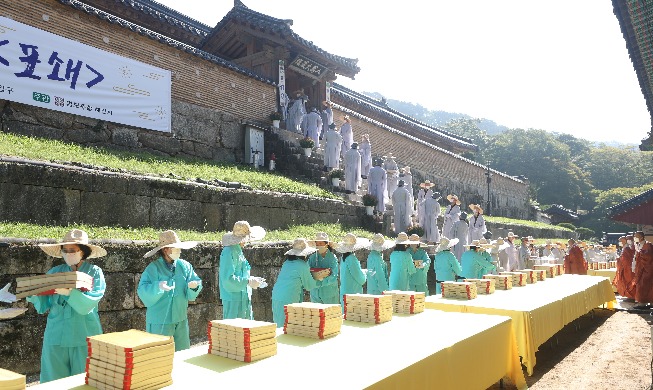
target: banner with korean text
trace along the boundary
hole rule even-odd
[[[147,129],[171,132],[171,72],[89,46],[0,16],[0,98],[30,105]]]

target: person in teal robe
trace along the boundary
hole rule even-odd
[[[314,240],[308,242],[313,245],[317,250],[309,256],[308,262],[309,268],[330,268],[330,275],[323,279],[320,287],[316,287],[310,290],[311,302],[329,304],[336,304],[340,303],[340,298],[338,284],[338,277],[339,271],[338,260],[333,251],[332,247],[335,243],[329,240],[327,233],[323,232],[317,232]]]
[[[431,265],[431,259],[424,248],[424,244],[419,241],[420,237],[416,234],[413,234],[408,238],[412,241],[416,241],[420,243],[410,245],[408,251],[411,255],[414,262],[418,260],[422,262],[420,266],[416,266],[416,272],[410,276],[409,283],[409,287],[411,291],[424,292],[426,296],[429,296],[429,291],[427,281],[427,275]]]
[[[408,245],[413,244],[418,244],[418,241],[411,241],[406,233],[402,232],[401,231],[395,241],[396,245],[390,256],[390,266],[389,289],[393,290],[410,291],[410,277],[417,271],[411,255],[408,251]]]
[[[383,258],[383,251],[392,247],[396,244],[390,240],[386,240],[382,234],[377,233],[372,240],[369,248],[370,252],[367,258],[367,267],[368,271],[367,276],[367,294],[380,295],[385,291],[389,290],[389,279],[387,262]]]
[[[441,282],[446,281],[455,281],[457,275],[462,275],[462,269],[460,264],[451,250],[458,242],[458,239],[456,238],[450,240],[446,237],[442,237],[439,245],[436,250],[436,254],[434,260],[434,268],[436,276],[436,294],[441,294]]]
[[[279,328],[284,326],[286,317],[284,307],[285,305],[293,303],[299,303],[304,301],[304,290],[311,290],[323,285],[323,280],[315,280],[310,272],[310,268],[306,260],[308,256],[317,250],[313,247],[309,246],[307,240],[303,239],[295,239],[293,243],[293,247],[285,253],[286,257],[272,291],[272,305],[273,319]]]
[[[220,255],[218,278],[218,282],[220,297],[223,307],[223,319],[230,319],[236,318],[253,319],[253,314],[251,300],[252,289],[259,288],[263,282],[265,286],[265,279],[258,277],[250,276],[251,267],[244,255],[242,249],[247,242],[262,239],[265,235],[265,230],[259,226],[250,226],[247,221],[237,221],[234,226],[233,231],[225,234],[222,239],[223,250]]]
[[[367,276],[366,272],[362,270],[359,259],[356,257],[355,252],[368,246],[369,240],[362,238],[357,238],[353,233],[347,233],[343,239],[343,241],[338,243],[336,250],[342,254],[342,261],[340,267],[340,271],[341,283],[340,288],[341,302],[344,311],[344,300],[343,298],[345,294],[356,294],[363,293],[363,285],[367,281]]]
[[[92,289],[87,291],[79,289],[57,288],[52,295],[44,295],[28,296],[26,300],[33,304],[39,314],[48,313],[46,326],[42,344],[40,382],[44,383],[85,372],[88,350],[86,338],[103,333],[98,313],[98,305],[105,293],[106,283],[101,268],[88,262],[88,259],[106,256],[106,250],[96,245],[89,244],[87,233],[81,230],[73,229],[66,234],[61,244],[41,244],[39,248],[52,257],[63,258],[65,263],[54,267],[47,271],[47,274],[76,271],[86,273],[94,279]]]
[[[465,246],[469,247],[469,249],[463,253],[461,258],[462,276],[469,279],[479,279],[483,277],[483,275],[490,273],[496,268],[492,263],[487,261],[479,252],[481,247],[479,241],[475,240],[470,244]]]
[[[146,307],[146,331],[150,333],[173,337],[176,351],[190,348],[190,337],[187,310],[189,301],[194,301],[202,290],[201,280],[195,272],[193,266],[187,261],[180,258],[181,249],[189,249],[195,247],[198,243],[192,241],[182,242],[174,231],[169,230],[159,234],[159,245],[145,254],[145,258],[157,255],[157,259],[147,266],[141,276],[137,290],[137,294]]]

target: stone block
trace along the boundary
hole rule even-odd
[[[226,121],[221,124],[219,132],[220,138],[220,143],[223,148],[235,150],[242,150],[244,147],[244,141],[245,131],[242,125],[236,121]]]
[[[118,175],[97,173],[92,175],[92,186],[90,191],[97,192],[114,193],[125,194],[129,193],[129,185],[130,177],[125,175]]]
[[[201,212],[202,206],[197,202],[183,200],[159,198],[153,198],[150,211],[150,225],[159,228],[192,229],[198,226],[203,226],[203,221]]]
[[[149,132],[139,132],[139,141],[144,147],[159,151],[169,155],[174,155],[181,151],[181,144],[179,140],[168,135],[163,135],[159,133]]]
[[[74,142],[82,144],[107,144],[111,136],[108,130],[92,128],[86,128],[76,129],[74,128],[67,131],[65,135],[65,139]]]
[[[130,273],[115,272],[105,274],[106,288],[104,297],[100,300],[99,307],[99,311],[112,311],[133,309],[135,300],[134,296],[136,292],[135,275]]]
[[[79,209],[75,206],[79,204],[79,191],[71,190],[63,190],[56,188],[45,187],[25,186],[14,184],[2,184],[3,191],[0,191],[0,213],[3,219],[10,221],[16,221],[29,222],[41,224],[63,224],[74,223],[79,220]]]
[[[71,128],[73,125],[73,117],[75,116],[63,112],[45,109],[37,109],[37,108],[21,104],[16,104],[15,106],[16,110],[32,116],[40,123],[46,126],[55,128],[64,129]]]
[[[111,193],[89,192],[84,192],[81,196],[80,208],[80,218],[87,223],[102,226],[126,226],[141,227],[150,225],[150,198],[146,197]]]
[[[119,127],[112,130],[111,138],[111,142],[116,145],[123,146],[132,149],[137,149],[139,146],[138,134],[138,130],[131,128]]]
[[[202,290],[198,296],[195,301],[196,304],[201,304],[206,303],[217,302],[217,298],[218,294],[217,289],[217,280],[218,276],[214,269],[201,269],[195,268],[195,272],[202,281]]]

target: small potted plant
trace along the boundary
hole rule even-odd
[[[329,173],[329,177],[330,177],[332,181],[332,185],[335,187],[339,187],[340,185],[340,180],[344,180],[344,171],[340,169],[335,169]]]
[[[299,142],[300,147],[302,147],[306,156],[309,157],[311,156],[311,151],[315,144],[313,140],[313,139],[307,137],[302,139]]]
[[[415,234],[421,237],[424,235],[424,229],[418,225],[414,225],[410,227],[409,227],[406,232],[409,236],[413,234]]]
[[[378,203],[378,201],[376,197],[370,194],[364,194],[362,198],[362,202],[366,209],[366,214],[371,216],[373,213],[374,208]]]
[[[280,122],[281,118],[282,120],[282,114],[276,111],[274,112],[273,112],[269,115],[270,121],[271,119],[273,123],[273,127],[278,128],[279,128]]]

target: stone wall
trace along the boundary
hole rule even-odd
[[[47,163],[5,158],[0,163],[0,214],[5,221],[11,221],[61,225],[84,223],[99,226],[150,227],[161,229],[188,229],[202,231],[229,231],[237,220],[245,220],[268,229],[281,229],[295,224],[332,223],[338,222],[351,226],[365,226],[366,220],[363,206],[354,206],[339,200],[317,198],[304,195],[279,193],[227,188],[193,182],[156,177],[141,176]]]

